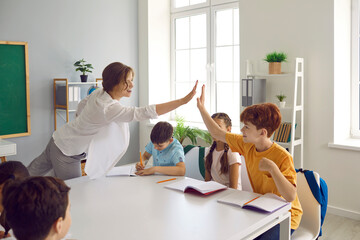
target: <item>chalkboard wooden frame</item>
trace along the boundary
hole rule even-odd
[[[20,68],[26,68],[24,69],[20,69],[22,73],[20,77],[18,76],[16,80],[17,86],[19,86],[23,89],[25,87],[24,91],[25,97],[22,96],[23,101],[16,104],[20,105],[18,109],[23,109],[19,116],[14,119],[15,115],[9,114],[15,111],[21,111],[13,108],[14,104],[10,109],[11,104],[8,103],[12,101],[12,99],[0,100],[0,109],[0,113],[7,113],[1,115],[3,128],[0,125],[0,138],[9,138],[26,136],[31,135],[30,108],[29,81],[28,47],[28,42],[0,41],[0,46],[4,44],[3,48],[7,50],[3,52],[3,56],[0,55],[0,71],[6,72],[4,74],[9,74],[7,78],[0,79],[0,86],[7,86],[6,81],[12,81],[11,77],[12,77],[11,71],[14,71],[14,66]],[[8,60],[12,58],[8,56],[4,56],[4,52],[12,55],[13,51],[18,51],[16,56],[20,55],[19,59],[19,64],[10,61]],[[15,124],[15,127],[11,129],[10,128],[6,129],[4,126],[4,122],[8,122],[10,126],[13,121],[21,118],[22,123],[19,126]],[[9,92],[18,90],[14,88],[12,89],[9,88],[4,90],[9,91],[8,96],[11,96],[12,92]],[[13,98],[16,98],[16,95],[14,94]],[[23,51],[21,47],[21,46],[23,46]],[[7,101],[5,102],[1,102],[2,101]]]

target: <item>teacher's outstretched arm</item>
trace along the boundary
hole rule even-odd
[[[188,94],[184,97],[180,99],[175,100],[168,102],[156,105],[156,111],[158,115],[161,115],[169,112],[187,103],[195,96],[197,87],[198,81],[196,81],[195,85],[190,93]]]
[[[226,143],[226,131],[222,130],[218,125],[211,117],[209,113],[207,111],[205,107],[205,85],[202,86],[201,94],[200,98],[197,98],[197,106],[199,110],[203,120],[208,130],[212,137]]]

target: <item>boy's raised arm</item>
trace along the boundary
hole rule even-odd
[[[211,117],[209,113],[207,111],[205,107],[205,84],[204,86],[203,84],[200,98],[197,98],[197,106],[199,110],[203,120],[208,130],[212,137],[217,139],[225,143],[226,143],[226,131],[222,130],[217,124]]]
[[[229,187],[235,189],[239,188],[238,187],[238,181],[240,176],[239,175],[239,163],[235,163],[231,165],[230,164],[229,173]]]

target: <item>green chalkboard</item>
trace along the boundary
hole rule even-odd
[[[27,42],[12,42],[0,41],[0,137],[3,138],[17,137],[30,135],[30,116],[29,91],[28,56]]]

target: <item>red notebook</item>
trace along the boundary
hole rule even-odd
[[[173,189],[183,191],[183,192],[194,191],[198,192],[204,195],[208,195],[210,194],[227,188],[228,187],[224,185],[213,181],[209,181],[207,182],[194,179],[185,177],[187,178],[183,179],[173,183],[166,185],[165,188]]]

